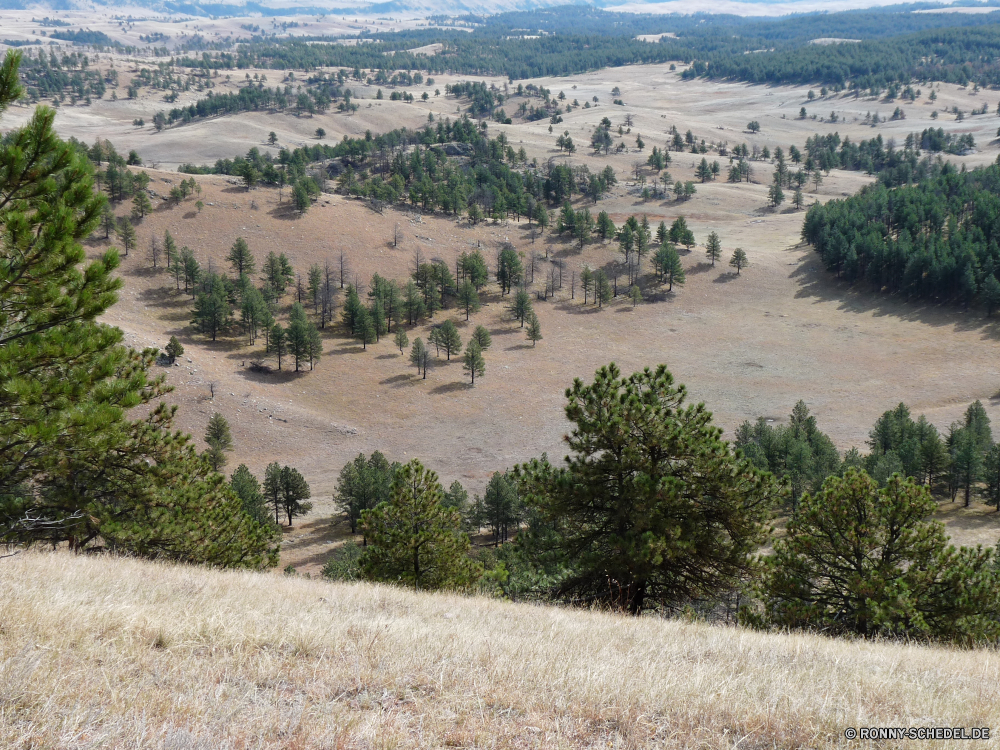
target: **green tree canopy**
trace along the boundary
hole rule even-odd
[[[546,560],[559,571],[553,590],[556,596],[570,602],[601,601],[636,614],[650,608],[679,606],[702,597],[711,597],[738,584],[753,568],[751,556],[766,536],[765,521],[780,492],[773,478],[731,451],[703,404],[685,406],[686,392],[662,365],[624,378],[614,363],[598,370],[591,385],[577,379],[567,393],[566,414],[573,426],[566,439],[571,452],[563,469],[552,466],[545,457],[515,468],[524,501],[535,518],[525,536],[526,551],[535,561]]]
[[[435,473],[424,468],[416,459],[398,469],[394,478],[389,499],[371,510],[363,511],[362,522],[369,542],[362,555],[361,566],[364,576],[371,580],[388,582],[420,589],[467,589],[482,575],[482,567],[469,557],[470,539],[461,531],[461,518],[458,512],[443,506],[444,493]]]
[[[764,586],[765,618],[777,626],[813,628],[835,633],[851,633],[869,638],[878,635],[929,637],[969,643],[1000,635],[1000,583],[990,550],[949,547],[942,523],[930,519],[936,506],[927,489],[897,475],[882,489],[865,472],[849,469],[843,477],[831,476],[816,495],[804,494],[797,513],[788,521],[786,537],[775,542],[775,553],[768,561]]]

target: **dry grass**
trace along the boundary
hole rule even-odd
[[[334,585],[319,581],[49,553],[25,553],[0,565],[0,748],[204,748],[615,747],[754,748],[839,746],[847,726],[1000,726],[1000,677],[996,654],[889,644],[858,644],[801,635],[782,636],[650,618],[638,619],[360,585]]]

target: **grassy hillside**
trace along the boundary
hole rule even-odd
[[[362,585],[337,585],[311,580],[55,554],[25,553],[0,563],[0,747],[284,748],[423,747],[555,748],[616,747],[758,748],[841,745],[845,726],[1000,726],[1000,665],[994,653],[874,643],[857,644],[804,635],[768,635],[722,627],[531,606]]]

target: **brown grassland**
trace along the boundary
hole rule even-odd
[[[285,749],[478,747],[483,748],[733,748],[870,747],[877,743],[843,741],[845,728],[865,726],[1000,727],[1000,670],[993,650],[967,651],[896,643],[852,642],[802,634],[775,634],[650,617],[639,618],[359,584],[351,585],[133,561],[35,552],[0,561],[0,741],[3,748]],[[984,743],[892,742],[891,747],[965,747]]]
[[[680,81],[666,66],[636,66],[537,82],[582,102],[598,95],[599,107],[574,109],[550,135],[547,121],[489,126],[542,163],[549,159],[616,169],[621,184],[591,211],[607,210],[618,225],[631,214],[646,214],[653,226],[684,214],[700,244],[682,257],[688,282],[671,293],[648,278],[642,283],[647,300],[634,310],[625,298],[601,310],[571,297],[569,277],[585,265],[603,267],[616,257],[616,245],[595,241],[582,250],[548,231],[533,243],[526,222],[470,227],[467,221],[396,208],[378,214],[358,201],[327,193],[304,217],[292,211],[287,190],[242,188],[233,177],[199,177],[205,208],[197,212],[193,198],[172,209],[163,204],[138,225],[140,248],[123,261],[124,292],[106,320],[123,328],[134,345],[162,347],[171,334],[180,337],[188,352],[168,374],[181,427],[200,437],[210,414],[217,409],[232,423],[236,445],[229,469],[244,461],[258,474],[273,460],[298,466],[312,486],[317,510],[287,535],[282,562],[316,574],[340,532],[331,528],[332,495],[341,466],[360,452],[382,451],[393,460],[423,459],[449,483],[454,479],[479,492],[492,473],[544,452],[561,457],[563,391],[575,377],[589,378],[597,367],[614,359],[627,372],[664,361],[696,400],[704,400],[728,434],[744,419],[783,419],[801,397],[840,448],[862,447],[875,417],[902,400],[944,430],[974,399],[982,399],[994,420],[998,418],[997,324],[978,313],[914,304],[837,283],[798,239],[803,213],[788,206],[769,210],[766,195],[772,165],[755,161],[755,184],[704,183],[690,202],[643,200],[627,178],[653,145],[664,145],[670,124],[712,141],[801,148],[809,135],[836,131],[855,140],[881,134],[900,143],[906,134],[932,125],[974,134],[979,151],[956,160],[971,166],[995,160],[997,116],[929,118],[934,109],[994,105],[987,94],[941,85],[933,107],[926,90],[901,121],[865,126],[865,112],[892,113],[886,103],[840,96],[808,103],[807,89]],[[207,267],[225,270],[224,256],[237,235],[246,238],[259,263],[270,250],[287,253],[297,271],[347,255],[352,279],[365,287],[373,272],[403,280],[416,253],[453,263],[460,251],[481,247],[490,262],[500,241],[509,240],[526,256],[541,254],[533,287],[541,290],[553,258],[564,261],[563,287],[552,300],[535,302],[545,338],[532,348],[492,285],[484,295],[485,307],[468,322],[452,308],[434,319],[456,318],[464,339],[477,323],[494,332],[485,377],[470,387],[458,361],[437,360],[424,381],[387,339],[365,351],[336,326],[325,331],[325,356],[313,372],[254,376],[245,366],[252,355],[237,332],[212,344],[189,328],[191,304],[163,271],[153,272],[145,248],[167,229]],[[109,138],[121,149],[135,148],[148,161],[153,190],[163,197],[180,176],[162,168],[185,161],[203,163],[261,148],[272,129],[283,147],[315,142],[314,130],[323,126],[331,143],[343,136],[421,126],[428,116],[454,116],[462,103],[444,95],[413,103],[372,100],[375,88],[360,86],[359,112],[298,118],[290,114],[249,113],[165,129],[134,128],[130,122],[163,106],[150,97],[59,109],[57,122],[64,136]],[[996,544],[997,523],[984,507],[961,510],[943,506],[955,542]],[[635,117],[626,155],[593,156],[586,146],[591,128],[605,115],[619,125],[627,112]],[[809,183],[807,202],[850,195],[871,179],[860,173],[833,171],[817,190]],[[724,261],[713,269],[705,260],[703,242],[713,229],[722,236]],[[692,180],[697,156],[673,153],[672,179]],[[738,278],[726,264],[735,246],[744,247],[752,264]],[[553,145],[559,130],[568,130],[580,148],[574,156],[560,155]],[[605,105],[614,86],[620,87],[627,107]],[[24,121],[28,108],[8,111],[5,125]],[[744,129],[751,116],[762,124],[755,137]],[[823,117],[797,120],[800,105]],[[647,144],[643,153],[631,148],[639,132]],[[88,249],[96,255],[108,244],[98,237]],[[397,223],[403,232],[398,248],[390,242]],[[427,324],[408,332],[427,339]],[[433,86],[439,88],[459,77],[441,77]],[[823,122],[836,110],[839,122]]]

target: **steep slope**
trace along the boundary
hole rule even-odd
[[[335,585],[320,581],[52,553],[27,553],[0,561],[0,747],[51,747],[233,748],[464,747],[517,748],[577,747],[840,747],[845,728],[861,726],[1000,726],[1000,668],[994,654],[883,643],[859,644],[801,635],[766,635],[740,629],[517,604],[364,585]]]

